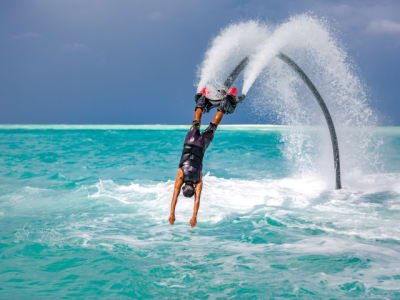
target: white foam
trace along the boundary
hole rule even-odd
[[[307,199],[317,196],[319,192],[323,190],[324,183],[320,181],[315,181],[311,183],[309,179],[284,179],[276,181],[272,180],[249,181],[249,180],[219,178],[206,174],[204,177],[204,186],[202,194],[201,208],[201,219],[210,222],[219,222],[233,213],[246,213],[252,210],[256,205],[281,205],[288,196],[289,191],[293,197],[291,204],[294,207],[303,207],[308,204]],[[101,181],[95,186],[98,190],[89,197],[107,197],[115,199],[125,204],[140,205],[142,212],[147,212],[152,217],[161,221],[166,218],[169,209],[174,183],[170,181],[153,185],[140,185],[133,183],[128,186],[120,186],[110,181]],[[177,209],[177,219],[184,218],[188,218],[191,214],[193,207],[193,199],[186,198],[181,195],[178,202]]]
[[[364,243],[360,243],[354,239],[348,240],[324,236],[326,237],[313,237],[301,240],[301,242],[295,243],[287,243],[282,246],[282,248],[289,250],[294,253],[319,254],[327,254],[349,252],[354,252],[358,253],[362,252],[369,255],[379,253],[383,256],[385,256],[390,259],[395,258],[399,260],[400,256],[400,252],[396,250],[390,249],[380,246],[375,245],[371,245]]]
[[[375,194],[389,191],[395,193],[392,189],[395,183],[399,181],[399,174],[370,174],[365,176],[365,181],[339,191],[332,191],[325,181],[313,175],[301,175],[280,179],[249,180],[239,179],[225,179],[206,174],[204,178],[204,182],[199,215],[199,222],[207,222],[216,223],[236,215],[244,217],[253,213],[258,209],[267,214],[283,219],[288,215],[304,218],[315,225],[307,225],[329,232],[362,237],[366,239],[380,238],[400,240],[400,229],[395,225],[397,221],[391,218],[382,219],[382,215],[378,215],[374,208],[381,207],[387,211],[400,203],[400,195],[394,194],[388,198],[381,201],[375,202]],[[138,213],[159,223],[165,223],[169,214],[174,182],[170,181],[152,184],[142,184],[118,185],[111,181],[102,181],[96,184],[97,191],[89,196],[98,198],[107,197],[116,200],[124,205],[131,205],[138,208]],[[188,222],[191,216],[193,208],[193,198],[189,199],[181,195],[178,201],[176,212],[177,223]],[[375,180],[381,182],[375,186],[369,183]]]

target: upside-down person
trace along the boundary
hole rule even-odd
[[[195,195],[193,215],[189,223],[192,227],[196,226],[202,188],[202,164],[205,151],[211,142],[218,125],[221,121],[224,113],[229,114],[233,113],[238,102],[244,99],[244,95],[240,96],[238,101],[236,98],[236,88],[232,88],[223,98],[219,103],[218,109],[210,125],[200,134],[200,127],[201,117],[203,112],[209,112],[214,106],[207,97],[207,91],[204,87],[203,90],[195,96],[196,105],[194,117],[191,127],[187,133],[184,141],[184,145],[180,161],[177,175],[174,187],[174,191],[171,203],[171,209],[169,218],[169,222],[172,226],[175,221],[175,208],[181,188],[184,196],[189,198]]]

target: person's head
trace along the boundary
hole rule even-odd
[[[183,185],[182,190],[184,196],[189,198],[193,196],[195,192],[194,184],[191,182],[187,182]]]

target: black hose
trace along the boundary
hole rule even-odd
[[[309,78],[304,72],[293,60],[283,53],[279,53],[277,56],[283,61],[287,63],[301,78],[309,88],[315,97],[322,110],[326,120],[329,130],[332,144],[334,160],[334,164],[336,179],[336,189],[341,189],[341,178],[340,167],[339,150],[337,137],[334,125],[331,116],[325,103],[322,97],[318,91],[315,86]]]
[[[212,107],[216,107],[219,106],[221,100],[222,100],[226,93],[243,70],[247,65],[249,61],[249,59],[247,56],[240,61],[240,62],[228,76],[224,83],[224,94],[221,94],[219,99],[209,99],[207,100],[211,103]],[[245,96],[241,95],[238,100],[237,102],[239,103],[244,100]]]
[[[246,66],[247,65],[249,60],[248,57],[245,57],[235,68],[230,74],[227,78],[224,83],[225,88],[228,89],[229,89],[241,72]]]

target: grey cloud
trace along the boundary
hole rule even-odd
[[[25,33],[24,33],[13,35],[13,39],[17,40],[21,40],[34,39],[39,38],[41,35],[39,33],[33,32],[27,32]]]
[[[161,19],[163,15],[160,11],[155,11],[151,13],[147,16],[148,19],[152,21],[156,21]]]
[[[367,30],[369,33],[376,34],[400,34],[400,23],[388,20],[382,19],[384,20],[377,20],[371,21],[368,25]]]
[[[400,0],[398,3],[387,1],[383,1],[381,2],[364,0],[362,1],[354,1],[350,2],[336,1],[318,2],[312,9],[319,14],[336,20],[336,26],[339,26],[347,30],[355,30],[359,32],[370,33],[398,33],[398,25],[400,21],[398,13],[400,6]]]
[[[76,42],[72,42],[74,43],[69,43],[65,45],[64,44],[64,49],[70,52],[87,52],[91,49],[88,46],[82,43]]]

